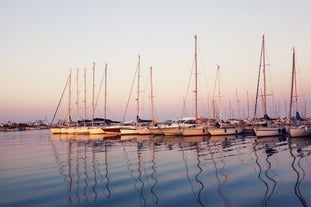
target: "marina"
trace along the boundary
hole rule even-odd
[[[0,207],[95,207],[99,206],[136,207],[276,207],[311,206],[311,102],[310,37],[311,1],[194,1],[55,1],[1,1],[0,6],[1,15],[0,80],[1,97],[0,106]]]
[[[104,135],[93,135],[53,134],[48,130],[34,130],[28,131],[0,132],[0,161],[1,165],[0,174],[0,206],[9,206],[131,206],[243,206],[309,206],[311,202],[311,195],[308,187],[311,183],[311,145],[311,138],[269,137],[258,138],[254,136],[237,135],[219,136],[189,136],[185,137],[173,136],[131,135],[115,137]]]

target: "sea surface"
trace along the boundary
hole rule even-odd
[[[281,137],[258,138],[251,136],[203,137],[126,136],[112,139],[101,136],[75,136],[51,135],[49,130],[5,132],[0,133],[0,206],[10,207],[41,206],[128,206],[138,207],[143,206],[221,206],[251,207],[260,206],[311,206],[311,138],[293,138]]]

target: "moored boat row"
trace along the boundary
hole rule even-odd
[[[50,132],[53,134],[92,134],[111,134],[120,135],[120,130],[118,127],[112,128],[114,127],[106,127],[94,126],[88,127],[82,126],[80,127],[52,127],[50,128]]]
[[[214,126],[194,126],[182,124],[178,125],[175,121],[173,124],[167,125],[137,127],[133,126],[131,128],[127,127],[119,126],[99,127],[101,126],[91,127],[51,127],[49,131],[53,134],[74,134],[78,135],[85,134],[95,135],[98,134],[122,136],[125,135],[150,135],[155,136],[159,135],[166,136],[185,136],[183,137],[192,136],[221,136],[232,135],[245,134],[254,135],[259,138],[262,137],[276,137],[288,135],[290,137],[311,137],[311,126],[309,125],[285,126],[287,127],[275,126],[255,126],[251,127],[237,126],[224,126],[220,127]]]
[[[217,65],[218,95],[218,110],[219,110],[218,114],[213,116],[218,119],[210,121],[200,119],[198,114],[197,101],[198,92],[197,83],[197,38],[195,35],[195,83],[194,87],[195,103],[195,116],[190,118],[184,118],[168,124],[160,123],[156,122],[153,114],[152,69],[150,66],[152,119],[145,123],[141,122],[139,110],[140,109],[139,100],[140,60],[140,56],[138,56],[137,75],[138,86],[136,102],[137,100],[137,121],[128,125],[118,125],[114,128],[114,132],[110,127],[104,126],[87,126],[80,127],[77,121],[77,127],[71,127],[70,105],[70,101],[68,105],[68,127],[55,128],[51,128],[51,133],[72,134],[102,134],[113,133],[121,135],[154,135],[177,136],[201,136],[210,135],[212,136],[235,135],[243,133],[249,133],[258,137],[282,136],[287,134],[292,137],[311,136],[311,130],[309,126],[304,124],[298,124],[297,126],[291,122],[287,123],[280,119],[270,119],[267,112],[266,88],[265,77],[266,72],[265,55],[265,48],[264,35],[262,39],[262,44],[260,66],[257,88],[254,119],[242,121],[243,120],[234,120],[235,124],[226,122],[225,124],[222,119],[220,93],[220,84],[219,79],[220,67]],[[261,69],[262,67],[264,78],[264,94],[262,95],[263,103],[263,111],[264,119],[256,119],[257,115],[257,102],[259,94],[259,86]],[[92,107],[92,119],[94,122],[94,113],[95,109],[94,100],[94,63],[93,68],[93,84]],[[76,117],[79,117],[78,108],[78,94],[77,96],[77,113]],[[105,106],[105,117],[104,119],[106,124],[106,103]],[[294,65],[292,74],[296,74]],[[71,74],[69,77],[69,86],[71,81],[70,82]],[[290,109],[289,117],[291,117],[291,111]],[[70,99],[70,89],[69,91],[69,101]],[[84,105],[84,115],[86,110]],[[294,61],[294,53],[293,55],[293,63]],[[291,98],[294,96],[291,93]]]

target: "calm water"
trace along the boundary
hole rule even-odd
[[[311,139],[291,139],[243,137],[191,137],[185,138],[169,137],[128,136],[117,139],[104,139],[100,137],[91,137],[79,136],[75,137],[50,135],[49,130],[0,133],[0,206],[121,206],[235,206],[239,207],[248,206],[311,206],[311,154]],[[303,150],[303,156],[297,152],[299,148]]]

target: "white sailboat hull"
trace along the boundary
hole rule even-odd
[[[289,131],[290,136],[293,137],[306,137],[310,136],[311,138],[311,128],[307,127],[298,127],[296,128],[290,128],[288,129]]]
[[[61,134],[61,128],[54,127],[56,128],[50,128],[50,132],[53,134]]]
[[[182,130],[183,136],[193,136],[208,135],[210,134],[207,129],[208,128],[202,127],[188,127],[190,128],[185,128]]]
[[[221,128],[212,128],[208,129],[208,133],[209,131],[210,135],[215,136],[232,135],[241,134],[243,132],[243,128],[241,127],[234,127],[230,128],[232,127],[226,128],[228,127],[223,127]]]
[[[164,134],[164,135],[169,136],[182,136],[183,134],[182,129],[178,126],[171,126],[173,127],[167,126],[169,127],[165,127],[161,129]]]
[[[164,135],[164,134],[161,128],[159,127],[150,127],[149,129],[151,133],[151,134],[156,135]]]
[[[280,136],[284,134],[284,132],[283,128],[277,127],[260,127],[258,128],[254,128],[255,135],[258,137],[263,137],[276,136]]]
[[[136,128],[137,127],[132,127],[134,128],[121,128],[120,131],[121,135],[133,135],[138,134]]]
[[[91,135],[96,134],[105,134],[104,130],[100,127],[92,127],[88,128],[89,132]]]
[[[149,128],[145,127],[137,127],[136,130],[137,134],[142,135],[148,135],[152,134],[152,133]]]
[[[76,130],[76,134],[89,134],[89,130],[88,127],[77,127]]]

